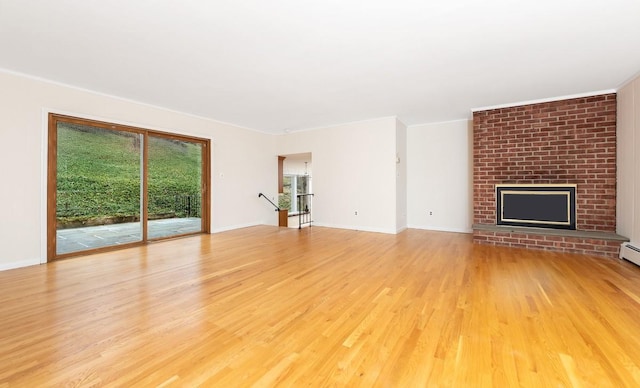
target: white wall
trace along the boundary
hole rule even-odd
[[[414,228],[470,233],[472,229],[472,170],[471,166],[472,150],[472,122],[468,120],[455,121],[407,127],[407,193],[408,226]]]
[[[617,233],[630,239],[635,245],[640,245],[640,77],[638,77],[617,91],[617,216]]]
[[[307,175],[312,176],[312,162],[310,154],[309,155],[308,159],[294,159],[287,157],[283,162],[283,174],[288,175]]]
[[[396,232],[399,232],[407,228],[407,126],[398,120],[396,122]]]
[[[313,217],[315,225],[351,229],[391,233],[396,233],[397,228],[396,211],[396,117],[380,119],[334,126],[279,136],[277,142],[278,154],[282,155],[311,152],[313,160],[313,181],[314,199]]]
[[[212,232],[258,224],[277,224],[277,218],[270,207],[264,205],[257,195],[258,191],[275,196],[277,189],[277,159],[275,149],[276,137],[209,120],[25,77],[0,71],[0,163],[3,167],[0,174],[0,203],[2,207],[0,214],[0,270],[40,263],[46,260],[45,238],[46,234],[46,113],[50,111],[190,135],[212,139]]]

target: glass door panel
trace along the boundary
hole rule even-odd
[[[68,122],[57,121],[56,178],[56,254],[60,255],[68,253],[142,241],[141,207],[143,134],[113,130]]]
[[[201,143],[188,141],[169,136],[160,136],[156,134],[148,134],[148,155],[147,159],[148,173],[147,191],[148,195],[148,218],[147,231],[148,239],[156,239],[187,234],[199,233],[203,231],[202,216],[202,186],[203,147]]]

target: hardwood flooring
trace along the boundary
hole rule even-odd
[[[55,262],[50,264],[0,272],[0,386],[44,387],[49,386],[188,386],[236,387],[253,386],[507,387],[514,386],[539,387],[558,386],[611,387],[640,386],[640,268],[623,260],[474,245],[470,235],[413,230],[391,235],[314,227],[301,230],[263,226],[210,235],[204,235],[153,244],[147,246]]]

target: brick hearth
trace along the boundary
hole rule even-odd
[[[616,94],[602,95],[474,112],[473,120],[474,158],[474,241],[480,243],[588,254],[612,257],[617,256],[621,238],[615,234],[616,220]],[[594,232],[583,236],[578,233],[551,236],[543,232],[538,233],[535,228],[520,229],[496,227],[495,185],[500,183],[517,184],[558,184],[577,183],[576,225],[577,231]]]

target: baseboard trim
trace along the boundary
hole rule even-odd
[[[474,229],[470,228],[463,229],[459,228],[452,228],[444,227],[417,225],[409,225],[408,228],[413,229],[427,230],[445,232],[472,234]]]
[[[252,222],[254,223],[241,224],[229,226],[213,229],[211,233],[213,234],[218,233],[240,229],[257,226],[264,225],[268,225],[261,222]],[[274,225],[270,225],[268,226],[272,226]]]
[[[378,228],[360,227],[358,226],[329,224],[323,223],[317,223],[315,222],[311,225],[339,229],[355,230],[358,231],[369,232],[389,234],[397,234],[395,229]]]
[[[35,259],[31,260],[25,260],[16,262],[6,263],[0,263],[0,271],[2,271],[20,268],[36,265],[40,265],[41,263],[40,259]]]

